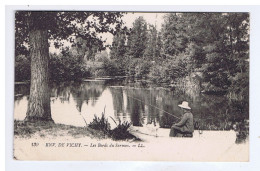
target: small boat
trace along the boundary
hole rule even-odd
[[[147,154],[152,154],[154,148],[157,155],[161,157],[160,160],[164,157],[165,160],[169,160],[171,157],[170,161],[176,160],[177,161],[215,161],[249,161],[249,144],[247,140],[245,143],[239,144],[236,143],[236,132],[233,130],[228,131],[214,130],[202,130],[204,131],[195,130],[192,138],[180,137],[169,137],[170,129],[164,128],[153,129],[144,127],[140,127],[132,126],[130,129],[130,133],[140,139],[148,150]]]
[[[203,140],[216,142],[217,141],[226,141],[230,142],[235,143],[236,139],[236,132],[233,130],[228,131],[224,130],[195,130],[192,138],[173,137],[169,137],[170,129],[168,128],[160,128],[154,127],[156,128],[152,129],[149,127],[139,127],[133,126],[131,127],[130,128],[130,133],[144,141],[151,140],[152,138],[163,139],[167,138],[167,139],[171,138],[176,139],[188,139],[193,141],[194,140]]]

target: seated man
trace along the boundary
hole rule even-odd
[[[178,105],[182,109],[183,113],[181,121],[175,124],[171,127],[170,136],[171,137],[192,137],[193,135],[194,130],[193,119],[193,115],[190,110],[192,110],[191,109],[188,104],[188,102],[184,101],[183,100],[182,104]]]

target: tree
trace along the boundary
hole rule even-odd
[[[147,24],[143,17],[139,17],[134,21],[133,26],[128,37],[128,43],[129,50],[128,54],[133,57],[135,58],[139,58],[143,57],[146,48],[147,38]]]
[[[95,55],[95,60],[99,62],[102,62],[103,60],[108,58],[109,56],[108,52],[106,51],[108,50],[104,50],[100,52]]]
[[[110,53],[110,58],[113,59],[118,59],[123,58],[127,51],[126,43],[127,39],[127,31],[126,31],[122,30],[124,31],[119,31],[113,38],[112,47],[109,49],[111,50]]]
[[[162,60],[157,60],[155,65],[160,65],[164,67],[162,70],[160,66],[158,66],[152,69],[152,74],[156,82],[172,83],[178,78],[183,77],[187,75],[189,69],[187,69],[188,65],[189,65],[190,59],[189,55],[186,51],[188,48],[189,37],[187,33],[188,25],[186,19],[185,14],[177,13],[169,13],[164,16],[164,21],[161,32],[158,36],[156,41],[157,46],[152,46],[159,50],[156,50],[160,57],[165,58]],[[160,70],[161,74],[158,74],[158,69]]]
[[[115,68],[116,72],[113,73],[113,75],[125,75],[128,63],[129,63],[127,55],[128,49],[126,43],[127,43],[127,39],[128,31],[126,27],[125,28],[119,31],[113,38],[112,46],[110,48],[110,57],[111,61],[109,65],[104,65],[106,69],[109,69],[110,71],[107,72],[112,73],[111,70],[112,72]],[[111,64],[114,63],[116,64]],[[111,67],[108,67],[109,66]]]
[[[248,19],[249,17],[247,13],[208,13],[204,15],[204,24],[201,23],[201,28],[206,24],[207,31],[211,36],[205,37],[203,47],[202,45],[206,58],[206,59],[202,65],[205,77],[205,81],[206,81],[219,88],[223,90],[228,90],[232,82],[231,78],[239,72],[246,72],[246,62],[245,60],[249,58],[248,52],[249,48],[248,41],[249,43],[248,32]]]
[[[52,121],[50,105],[49,82],[49,45],[48,40],[53,40],[55,47],[62,46],[62,40],[69,40],[74,44],[73,36],[79,37],[79,36],[91,42],[98,40],[97,33],[110,32],[114,34],[116,29],[120,28],[122,22],[119,18],[123,15],[118,12],[60,12],[55,11],[51,12],[43,11],[16,11],[15,18],[16,54],[21,53],[27,43],[29,43],[29,47],[31,64],[31,80],[29,101],[25,121]]]
[[[151,25],[149,25],[147,40],[147,43],[146,48],[144,54],[145,57],[149,60],[156,60],[154,59],[160,56],[160,38],[159,38],[157,30],[155,26]]]
[[[82,63],[86,62],[84,61],[95,60],[95,57],[96,53],[102,50],[105,50],[105,47],[103,45],[103,41],[98,39],[90,41],[86,39],[85,39],[81,36],[77,36],[75,40],[75,43],[71,49],[72,52],[74,56],[78,56],[79,58],[82,62]]]
[[[96,52],[94,51],[98,49],[94,46],[96,45],[87,45],[88,40],[84,40],[83,38],[79,37],[77,37],[75,41],[75,45],[74,46],[70,48],[71,53],[72,51],[73,56],[77,56],[82,62],[83,63],[84,63],[84,59],[87,60],[92,59]],[[102,44],[103,43],[100,39],[100,43]]]
[[[185,19],[183,14],[177,13],[168,13],[170,14],[166,14],[164,18],[164,23],[162,26],[162,34],[163,48],[163,52],[164,54],[174,56],[179,54],[180,53],[184,52],[185,48],[186,48],[186,44],[188,41],[188,37],[186,33],[186,29],[187,27]]]
[[[175,73],[173,78],[180,77],[182,77],[185,73],[189,75],[193,72],[201,71],[204,76],[204,81],[216,88],[216,90],[228,90],[232,83],[232,79],[239,78],[241,77],[235,77],[238,72],[242,73],[247,71],[247,66],[246,61],[249,57],[248,53],[249,45],[248,31],[249,29],[249,18],[248,13],[173,13],[165,15],[164,22],[162,26],[162,40],[163,44],[162,51],[164,58],[170,60],[168,63],[172,63],[169,67],[171,66],[170,73]],[[175,74],[179,71],[183,71],[179,74]]]

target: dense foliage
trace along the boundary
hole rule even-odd
[[[36,30],[47,30],[49,44],[53,44],[57,48],[64,47],[65,43],[72,46],[67,52],[57,55],[51,55],[50,60],[45,63],[50,65],[50,71],[51,79],[59,81],[65,80],[80,79],[84,76],[88,75],[84,68],[84,60],[94,60],[97,51],[104,50],[104,42],[98,34],[109,32],[114,35],[118,29],[119,30],[122,24],[122,20],[120,19],[124,14],[120,12],[95,12],[57,11],[16,11],[15,16],[15,40],[16,74],[15,81],[22,81],[30,79],[31,72],[30,71],[30,60],[32,55],[36,55],[30,51],[31,42],[29,34]],[[38,46],[38,52],[40,52],[42,46]]]
[[[228,98],[237,100],[248,99],[249,77],[249,13],[169,13],[164,16],[164,22],[160,31],[156,30],[156,26],[148,25],[144,19],[140,17],[133,24],[132,28],[126,33],[119,32],[114,39],[110,54],[112,58],[117,60],[117,67],[126,59],[130,59],[125,66],[125,74],[137,78],[149,77],[149,79],[158,84],[166,84],[174,86],[187,86],[192,84],[185,84],[186,81],[195,80],[199,85],[200,91],[209,92],[228,92]],[[119,52],[118,48],[124,50]]]
[[[69,51],[65,52],[64,50],[63,53],[62,53],[58,55],[54,53],[55,54],[50,54],[49,66],[50,78],[51,81],[78,81],[84,78],[91,76],[90,72],[86,66],[86,64],[82,62],[80,57],[79,56],[75,56]],[[15,81],[26,81],[30,80],[30,73],[31,75],[30,67],[30,63],[28,59],[29,58],[22,55],[20,55],[16,57],[15,66]]]
[[[101,118],[100,118],[95,115],[93,121],[88,124],[90,125],[88,125],[90,128],[102,131],[104,134],[105,135],[112,138],[114,140],[119,140],[134,139],[138,139],[128,131],[131,126],[133,124],[126,121],[125,121],[121,123],[121,120],[119,120],[119,123],[116,123],[116,122],[111,116],[111,118],[116,124],[117,126],[113,129],[111,129],[110,122],[109,124],[108,119],[105,118],[105,112],[102,112],[102,114]]]
[[[74,55],[70,52],[64,52],[59,55],[54,54],[50,54],[50,62],[49,66],[50,70],[50,79],[54,81],[75,81],[80,80],[89,76],[90,76],[90,73],[87,69],[79,56],[72,56]]]
[[[26,48],[26,44],[29,43],[29,32],[35,29],[48,29],[48,39],[54,41],[55,47],[59,47],[64,45],[64,41],[61,40],[66,40],[74,44],[79,46],[85,43],[87,47],[91,47],[94,44],[100,48],[103,46],[102,42],[98,36],[98,33],[111,32],[109,33],[115,34],[120,27],[123,21],[119,19],[124,15],[119,12],[93,12],[89,11],[85,12],[67,11],[17,11],[15,14],[15,45],[16,45],[15,49],[16,55],[28,53],[28,48]],[[73,39],[75,35],[79,39]]]
[[[164,16],[164,22],[159,31],[156,25],[148,24],[143,17],[137,18],[130,29],[125,28],[116,32],[112,29],[108,30],[114,33],[113,41],[109,55],[97,52],[103,50],[102,41],[98,39],[96,34],[91,33],[94,37],[88,36],[89,32],[86,32],[87,27],[94,27],[99,33],[104,31],[97,29],[94,23],[90,22],[78,28],[79,32],[73,43],[73,47],[65,53],[57,55],[52,55],[50,59],[50,71],[51,79],[56,80],[68,80],[79,79],[90,76],[128,76],[136,78],[147,78],[157,84],[161,84],[173,86],[178,86],[184,88],[193,84],[180,84],[194,80],[198,82],[200,87],[200,91],[209,92],[227,92],[228,98],[239,100],[248,99],[249,93],[248,89],[249,85],[249,13],[169,13]],[[16,64],[16,80],[22,80],[29,79],[30,74],[21,74],[28,73],[28,59],[24,57],[17,55]],[[24,48],[24,44],[19,44],[23,37],[22,30],[17,29],[15,34],[22,34],[17,39],[17,50],[17,54],[24,53],[28,53]],[[86,13],[82,16],[77,12],[75,15],[81,20],[92,15],[95,17],[110,17],[105,14]],[[86,65],[85,62],[90,60],[102,63],[99,67]],[[62,15],[69,16],[73,14],[63,12],[54,15],[58,15],[55,20],[59,21]],[[101,19],[99,22],[104,22],[101,26],[105,28],[113,21],[105,22]],[[50,39],[60,40],[61,32],[58,32],[55,37],[50,37]],[[68,31],[74,27],[73,22],[67,26]],[[113,13],[114,17],[118,17],[122,14],[117,13]],[[17,16],[18,24],[22,18]],[[115,23],[120,24],[120,21],[114,21]],[[53,26],[51,29],[57,30]],[[24,42],[28,42],[26,37]]]

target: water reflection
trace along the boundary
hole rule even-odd
[[[230,122],[234,122],[239,119],[248,119],[248,110],[245,104],[238,104],[233,102],[229,102],[224,96],[218,96],[198,94],[191,96],[171,91],[163,88],[155,87],[149,87],[147,83],[129,83],[125,80],[108,80],[104,81],[91,81],[80,83],[53,83],[51,86],[51,103],[52,117],[56,123],[71,124],[69,125],[82,126],[86,125],[83,118],[89,123],[93,118],[95,114],[99,117],[104,110],[107,118],[110,116],[117,120],[123,120],[130,121],[135,126],[144,126],[152,123],[160,125],[160,127],[170,127],[173,123],[179,121],[174,117],[169,114],[179,117],[181,112],[178,106],[183,100],[189,101],[194,117],[195,123],[200,126],[201,129],[227,129],[227,126],[231,126]],[[15,105],[14,118],[21,120],[25,118],[26,111],[29,92],[29,84],[15,85]],[[114,123],[110,120],[112,128]]]

